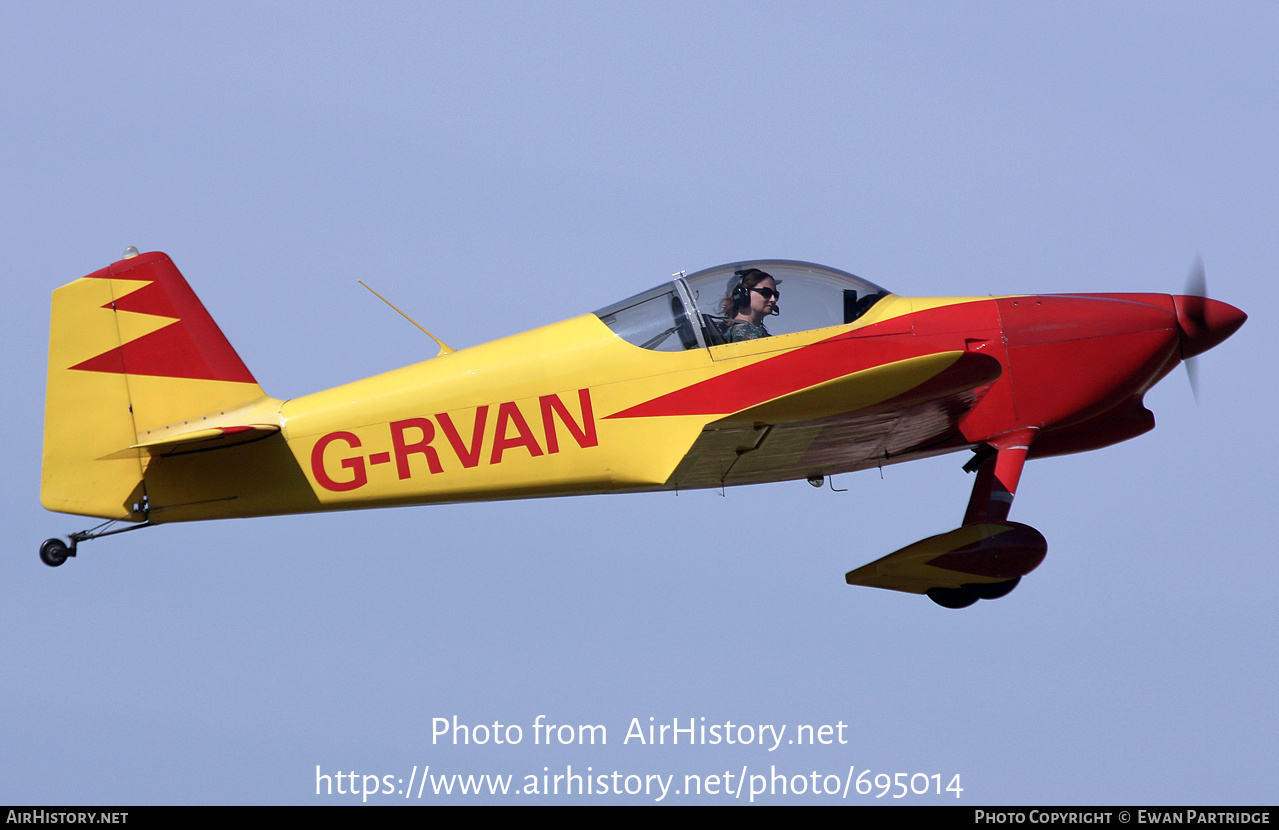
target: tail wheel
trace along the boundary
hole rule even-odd
[[[69,548],[62,540],[55,538],[46,540],[41,546],[40,551],[40,558],[47,565],[51,567],[57,567],[62,565],[68,557],[69,553]]]

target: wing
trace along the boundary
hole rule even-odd
[[[809,386],[733,412],[707,424],[672,476],[671,483],[678,487],[701,487],[769,482],[864,469],[949,451],[968,445],[956,429],[959,422],[1003,371],[999,361],[987,355],[956,351],[930,354],[887,363]]]

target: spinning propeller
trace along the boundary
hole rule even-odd
[[[1197,257],[1186,282],[1185,294],[1174,296],[1173,300],[1181,333],[1181,353],[1195,400],[1199,400],[1197,361],[1193,358],[1223,341],[1236,331],[1247,320],[1247,315],[1231,305],[1207,297],[1205,270],[1201,257]]]

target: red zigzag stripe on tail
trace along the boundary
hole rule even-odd
[[[255,379],[169,258],[165,254],[156,252],[123,261],[88,275],[86,279],[136,280],[149,283],[111,304],[117,310],[177,319],[169,325],[70,367],[75,370],[123,374],[250,383],[256,383]]]

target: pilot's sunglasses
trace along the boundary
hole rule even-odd
[[[761,288],[753,287],[748,290],[758,293],[766,300],[776,299],[780,298],[780,292],[776,290],[768,288]]]

